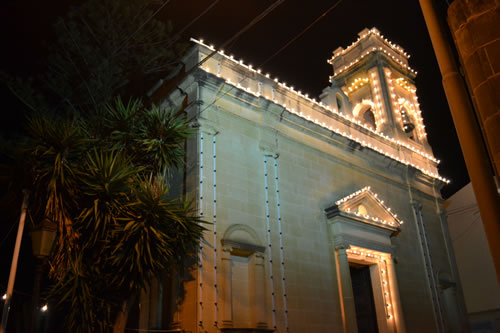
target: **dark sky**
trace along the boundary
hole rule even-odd
[[[316,98],[328,84],[328,78],[333,69],[326,62],[338,46],[346,47],[357,39],[357,33],[366,28],[376,27],[391,41],[401,45],[411,56],[409,65],[417,71],[416,85],[429,141],[437,158],[441,160],[440,174],[452,181],[443,191],[445,198],[469,182],[441,82],[441,77],[419,5],[417,0],[344,0],[302,36],[260,68]],[[0,14],[3,49],[1,53],[2,70],[26,76],[36,71],[44,56],[44,42],[52,39],[51,25],[55,18],[63,14],[68,7],[67,1],[24,1],[4,0]],[[260,65],[338,1],[305,0],[287,0],[225,49],[226,53],[231,53],[256,67]],[[212,9],[197,21],[184,33],[185,37],[203,38],[206,43],[212,43],[217,47],[230,38],[272,4],[275,0],[220,0]],[[180,30],[216,0],[171,0],[156,17],[163,19],[171,19],[175,29]],[[3,112],[15,113],[15,107],[8,108],[4,105]],[[9,127],[3,123],[2,129]]]

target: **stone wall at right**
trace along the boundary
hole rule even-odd
[[[496,177],[500,177],[500,0],[456,0],[448,7],[448,22],[461,62],[472,99],[475,106],[483,135],[487,143],[489,153],[494,165]]]

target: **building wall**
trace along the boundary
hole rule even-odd
[[[500,177],[500,98],[497,92],[500,88],[500,2],[490,0],[476,0],[472,1],[462,0],[455,0],[448,9],[448,21],[460,58],[468,85],[478,116],[482,132],[488,147],[489,154],[494,166],[496,176]]]
[[[386,250],[395,272],[393,304],[399,307],[398,318],[400,324],[391,326],[387,332],[437,332],[449,328],[449,308],[439,290],[438,273],[452,274],[441,221],[441,200],[437,194],[440,181],[432,177],[437,167],[425,155],[395,143],[326,109],[322,104],[295,93],[281,84],[262,78],[248,66],[244,68],[217,55],[212,63],[190,75],[163,103],[177,105],[186,97],[191,104],[189,114],[197,117],[198,134],[188,142],[187,188],[205,219],[212,224],[207,226],[200,254],[200,265],[184,277],[181,295],[173,326],[194,332],[215,332],[222,328],[234,326],[230,319],[242,318],[253,326],[273,328],[274,321],[278,332],[320,332],[343,331],[349,321],[343,288],[352,288],[342,282],[347,273],[338,256],[343,250],[335,242],[325,210],[338,200],[368,185],[404,222],[398,233],[387,239],[389,246]],[[245,307],[227,291],[244,284],[249,288],[243,303],[252,304],[245,315],[234,312]],[[185,59],[188,68],[194,65],[211,50],[198,44]],[[247,271],[249,280],[233,280],[242,272]],[[409,157],[416,163],[414,168],[402,160]],[[417,223],[416,211],[421,212],[421,225]],[[431,261],[430,268],[424,259],[426,252]],[[232,295],[247,292],[241,288]],[[230,269],[236,272],[231,279]],[[241,267],[247,260],[248,268]],[[238,261],[230,256],[239,256]]]
[[[409,327],[416,332],[428,331],[434,328],[433,316],[424,273],[416,240],[407,188],[399,184],[391,185],[389,175],[372,175],[370,163],[339,149],[333,149],[326,144],[309,138],[309,146],[277,133],[263,131],[257,125],[232,114],[241,112],[238,105],[225,105],[227,101],[219,101],[220,108],[204,115],[220,129],[217,139],[217,178],[217,233],[222,235],[229,226],[235,223],[251,226],[259,235],[259,239],[265,242],[266,236],[263,157],[267,150],[261,151],[262,137],[276,148],[272,153],[279,153],[278,164],[281,215],[283,226],[283,241],[290,327],[300,332],[328,332],[332,327],[340,327],[338,297],[331,245],[328,239],[327,221],[323,211],[332,201],[367,185],[371,186],[406,220],[405,229],[398,237],[399,243],[396,252],[399,259],[396,269],[402,293],[403,310]],[[279,244],[277,225],[275,186],[272,180],[269,184],[272,245]],[[284,329],[283,301],[281,283],[275,283],[277,323],[278,328]],[[274,281],[281,281],[279,251],[273,251],[273,261]],[[208,206],[204,211],[206,216],[212,216],[212,193],[205,191],[204,201]],[[207,315],[205,321],[210,322],[213,315],[213,307],[208,306],[204,311]],[[274,127],[270,122],[278,122],[278,118],[263,117],[267,127]],[[208,171],[204,186],[209,189],[213,184]],[[210,166],[212,152],[209,148],[206,159],[204,165]],[[432,240],[439,250],[443,250],[439,240]],[[210,262],[213,258],[209,249],[206,262]],[[206,269],[207,275],[213,275],[213,269]],[[273,176],[273,169],[269,166],[267,172]],[[289,131],[288,136],[301,137]],[[211,282],[212,277],[208,276],[203,280]],[[318,146],[330,153],[326,155]],[[205,238],[212,239],[210,232]]]
[[[500,332],[500,287],[496,279],[495,270],[491,256],[474,194],[470,183],[447,200],[447,206],[450,235],[455,252],[458,270],[463,287],[467,311],[469,315],[473,332]]]

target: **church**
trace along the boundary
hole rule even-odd
[[[162,316],[168,318],[171,331],[199,333],[232,332],[292,332],[460,332],[465,312],[439,189],[448,182],[438,174],[438,163],[428,142],[414,83],[416,72],[409,66],[409,56],[401,47],[390,42],[375,28],[361,30],[356,41],[346,48],[338,47],[328,61],[333,69],[329,84],[317,100],[272,76],[200,40],[192,40],[193,46],[183,59],[187,74],[175,89],[162,96],[162,106],[169,107],[187,106],[188,117],[195,119],[196,134],[188,141],[185,173],[178,179],[187,194],[195,200],[199,214],[209,223],[200,244],[197,264],[177,276],[153,285],[140,299],[140,328],[152,329]]]

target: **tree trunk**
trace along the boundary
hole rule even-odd
[[[129,312],[135,302],[136,298],[136,294],[132,294],[127,300],[123,302],[121,310],[117,315],[113,328],[113,333],[124,333],[126,326],[127,321]]]

